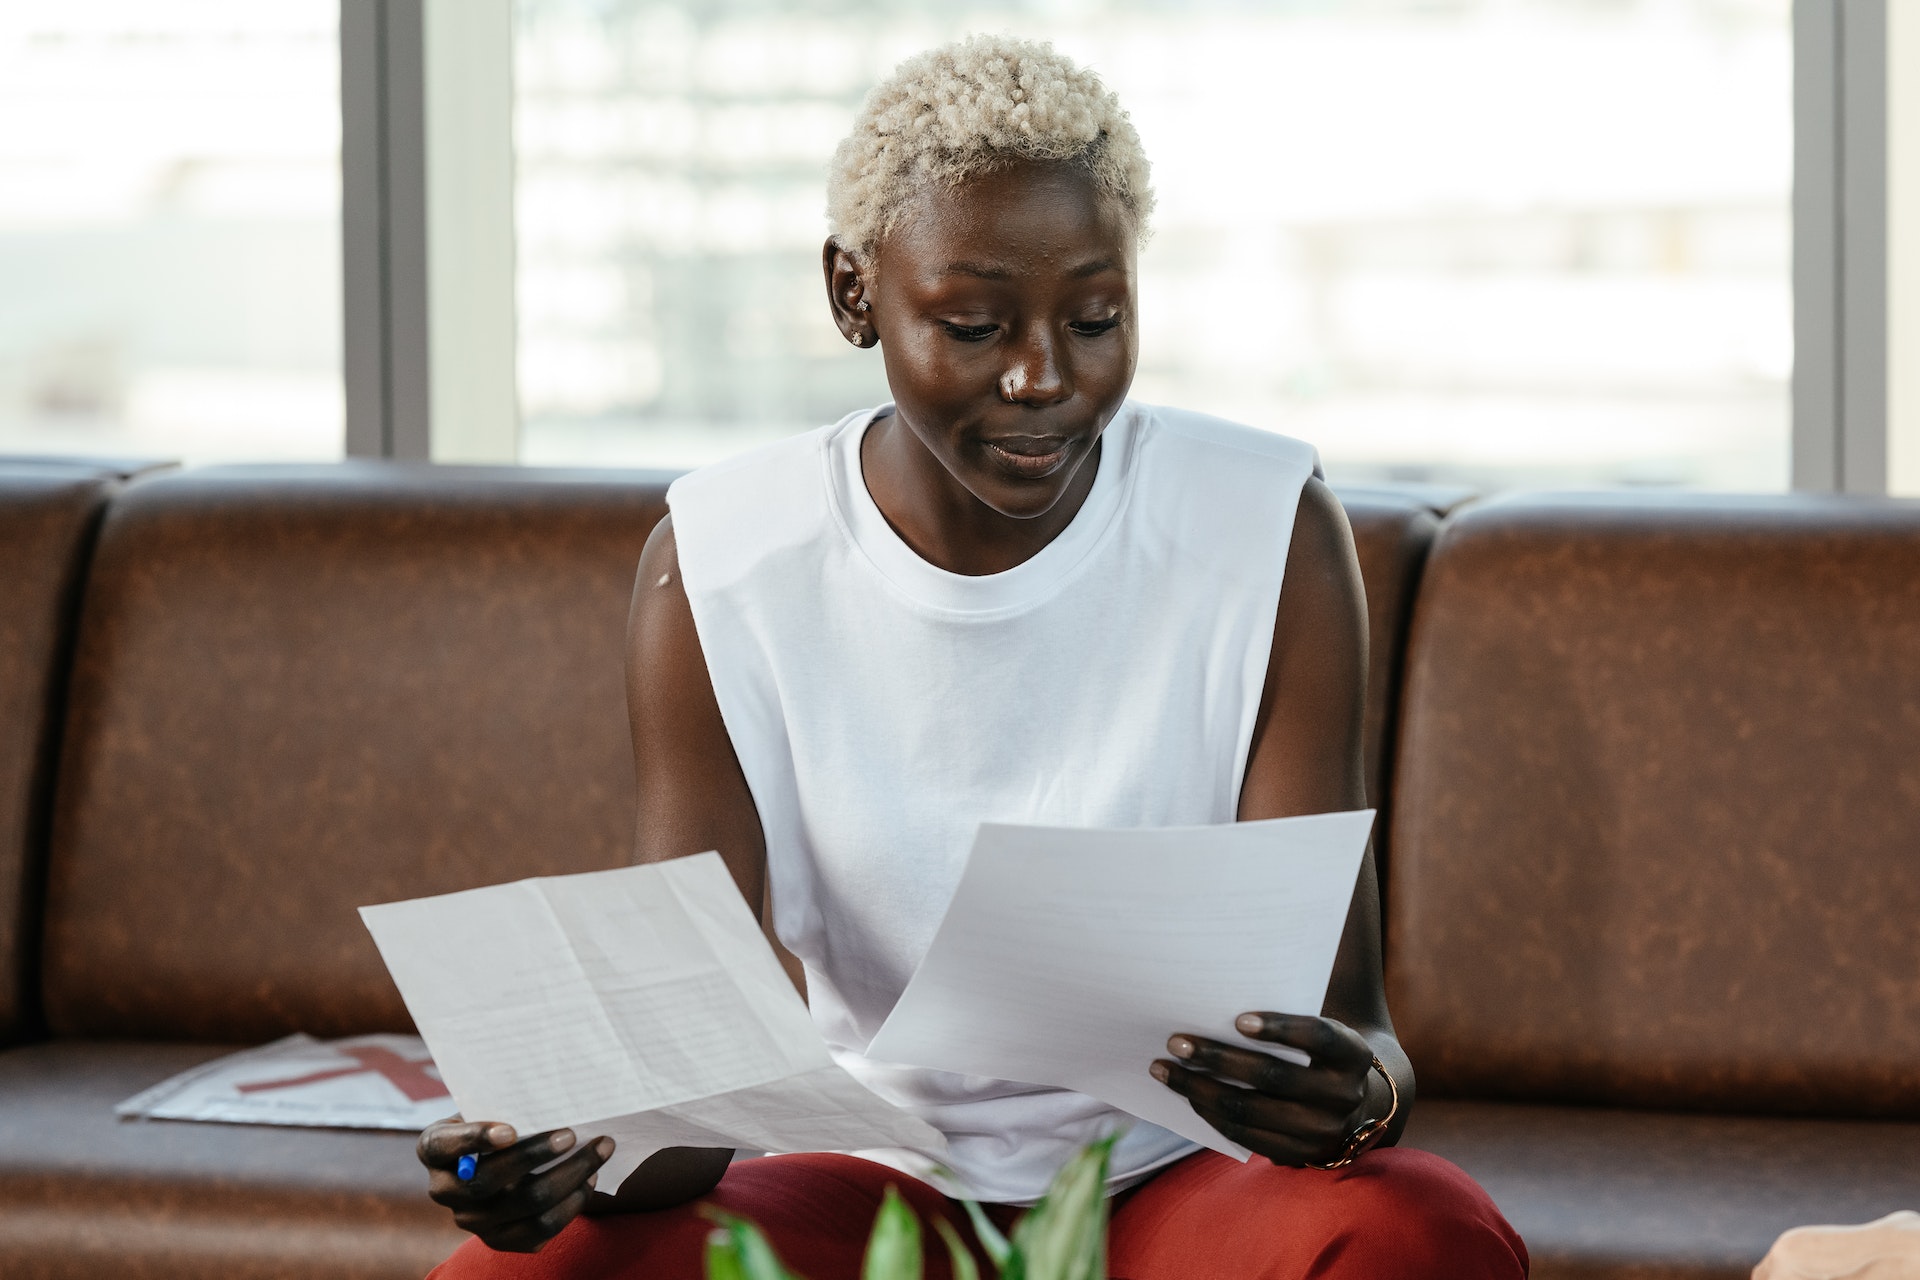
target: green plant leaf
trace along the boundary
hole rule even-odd
[[[921,1230],[917,1216],[893,1186],[889,1185],[874,1224],[863,1263],[862,1280],[921,1280],[923,1269]]]
[[[950,1257],[952,1280],[980,1280],[979,1272],[974,1258],[957,1231],[945,1217],[936,1217],[934,1221],[935,1228],[945,1244]]]
[[[986,1215],[980,1205],[971,1200],[962,1200],[977,1237],[996,1269],[1004,1270],[1008,1266],[1012,1253],[1011,1246],[1006,1238]]]
[[[962,1200],[980,1243],[999,1272],[999,1280],[1105,1280],[1108,1204],[1104,1185],[1117,1135],[1087,1146],[1058,1173],[1042,1199],[1018,1222],[1010,1242],[973,1200]],[[705,1259],[706,1280],[801,1280],[786,1269],[765,1237],[752,1222],[710,1208],[702,1210],[718,1227],[708,1237]],[[893,1186],[889,1186],[876,1220],[863,1263],[862,1280],[921,1280],[923,1275],[922,1234],[918,1218]],[[977,1264],[956,1230],[945,1218],[935,1218],[935,1226],[948,1250],[954,1280],[980,1280]]]
[[[723,1228],[716,1228],[708,1234],[704,1258],[704,1269],[706,1280],[747,1280],[747,1276],[733,1243],[731,1233]]]
[[[705,1259],[706,1280],[800,1280],[786,1268],[765,1236],[755,1224],[745,1219],[711,1209],[703,1209],[704,1215],[717,1224],[717,1229],[709,1235]]]
[[[1105,1280],[1108,1203],[1105,1193],[1105,1181],[1115,1137],[1110,1137],[1085,1148],[1057,1174],[1044,1197],[1016,1224],[1012,1242],[1014,1256],[1004,1271],[1004,1280]]]
[[[741,1252],[745,1265],[746,1280],[797,1280],[793,1273],[786,1268],[766,1238],[754,1224],[743,1220],[733,1227],[737,1247]]]

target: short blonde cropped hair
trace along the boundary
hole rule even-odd
[[[1048,44],[1001,36],[977,35],[909,58],[868,94],[847,137],[837,146],[828,180],[828,217],[834,239],[857,258],[866,261],[915,195],[932,185],[953,186],[972,176],[1021,159],[1082,164],[1100,188],[1120,201],[1143,239],[1153,203],[1149,163],[1127,114],[1094,73],[1079,67]]]

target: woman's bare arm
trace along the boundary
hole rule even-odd
[[[764,839],[758,813],[718,707],[681,577],[670,516],[657,525],[641,556],[629,617],[626,658],[626,681],[637,788],[635,862],[652,863],[716,849],[771,937],[771,923],[763,909],[768,900]],[[710,1191],[723,1175],[732,1153],[724,1149],[670,1148],[651,1157],[612,1195],[597,1196],[587,1208],[588,1213],[658,1208],[691,1200]]]
[[[1258,1012],[1241,1030],[1251,1038],[1293,1045],[1314,1057],[1312,1070],[1277,1062],[1271,1056],[1193,1036],[1176,1036],[1168,1048],[1179,1059],[1160,1064],[1170,1085],[1191,1098],[1197,1112],[1250,1147],[1289,1163],[1322,1158],[1364,1118],[1386,1114],[1387,1088],[1369,1066],[1377,1055],[1400,1087],[1401,1109],[1384,1142],[1396,1141],[1413,1099],[1413,1071],[1394,1034],[1384,995],[1379,891],[1371,846],[1362,863],[1321,1017],[1288,1017]],[[1368,638],[1364,596],[1350,529],[1337,497],[1319,480],[1310,480],[1302,493],[1284,576],[1265,686],[1239,805],[1241,821],[1365,808],[1363,736]],[[1252,1085],[1265,1097],[1249,1097],[1226,1081]],[[1182,1039],[1193,1049],[1179,1057]]]
[[[657,525],[641,556],[629,618],[626,660],[626,683],[637,787],[635,861],[652,863],[711,850],[719,851],[744,896],[758,911],[766,897],[765,848],[759,816],[718,707],[679,570],[674,532],[670,516]]]
[[[629,618],[626,666],[638,796],[635,860],[653,862],[717,849],[747,900],[758,912],[766,900],[764,845],[756,810],[718,709],[680,576],[670,519],[661,521],[642,552]],[[429,1195],[453,1212],[456,1223],[498,1250],[535,1252],[580,1213],[636,1212],[684,1203],[710,1191],[724,1174],[733,1152],[724,1149],[670,1148],[652,1155],[611,1196],[597,1190],[597,1171],[612,1152],[612,1141],[602,1136],[582,1144],[570,1129],[522,1137],[505,1124],[455,1118],[428,1127],[418,1143],[418,1156],[429,1172]],[[459,1160],[468,1154],[485,1157],[465,1181],[458,1176]],[[565,1151],[567,1157],[541,1172],[533,1172]]]

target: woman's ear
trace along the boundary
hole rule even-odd
[[[850,343],[861,348],[872,347],[878,340],[868,296],[868,274],[852,253],[844,248],[832,237],[823,246],[823,268],[830,307],[836,325]]]

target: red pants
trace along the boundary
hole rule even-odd
[[[1109,1273],[1120,1280],[1315,1280],[1322,1277],[1383,1278],[1447,1277],[1462,1280],[1525,1277],[1529,1258],[1521,1240],[1484,1192],[1461,1170],[1431,1153],[1397,1148],[1372,1152],[1338,1173],[1279,1167],[1257,1156],[1244,1165],[1210,1151],[1189,1156],[1116,1199],[1110,1221]],[[736,1162],[706,1202],[758,1222],[788,1266],[812,1280],[857,1280],[866,1239],[886,1186],[894,1183],[925,1223],[942,1214],[972,1243],[964,1210],[931,1187],[888,1168],[845,1155],[803,1154]],[[692,1205],[654,1213],[577,1219],[537,1255],[498,1254],[471,1239],[434,1273],[430,1280],[701,1280],[703,1243],[712,1226]],[[950,1280],[945,1252],[930,1227],[925,1234],[928,1280]],[[1018,1211],[994,1212],[1003,1227]]]

